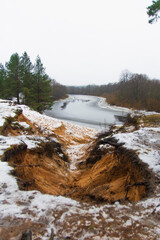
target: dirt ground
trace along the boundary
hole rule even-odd
[[[71,218],[65,217],[65,221],[61,222],[59,220],[67,209],[54,209],[55,220],[59,226],[59,231],[62,228],[66,230],[62,237],[61,232],[58,232],[52,239],[129,239],[131,235],[133,239],[157,239],[157,235],[154,232],[154,227],[149,236],[145,232],[148,228],[149,221],[136,225],[132,224],[125,227],[121,224],[130,221],[128,212],[125,217],[125,211],[138,211],[138,207],[134,205],[134,203],[152,194],[154,189],[153,184],[155,182],[154,175],[143,162],[142,163],[134,151],[129,151],[122,146],[118,147],[109,145],[104,149],[101,142],[101,138],[92,137],[84,133],[78,136],[72,135],[63,123],[59,128],[55,129],[52,136],[58,139],[59,143],[51,139],[46,142],[42,142],[37,149],[31,150],[24,145],[20,146],[14,146],[6,151],[2,159],[7,162],[15,169],[11,172],[17,179],[20,190],[37,190],[44,194],[50,194],[56,196],[64,196],[79,201],[84,208],[85,214],[81,213],[73,214]],[[1,240],[12,239],[12,240],[21,239],[23,230],[30,229],[34,232],[34,239],[39,240],[43,238],[37,236],[42,236],[46,233],[47,217],[34,222],[28,220],[8,219],[3,219],[3,223],[0,229]],[[43,135],[41,131],[36,127],[22,114],[17,117],[19,122],[25,122],[31,126],[30,134],[39,135]],[[24,131],[12,127],[8,125],[4,132],[4,136],[11,135],[15,136],[20,134]],[[99,211],[95,223],[93,220],[89,210],[90,206],[87,204],[91,204],[99,208],[102,206],[103,211]],[[113,207],[108,208],[103,204],[112,204],[116,202],[124,203],[121,221],[117,214],[121,215],[121,208],[117,209]],[[68,235],[69,227],[75,229],[75,233],[72,236]],[[88,237],[83,238],[83,231],[89,231]],[[106,223],[105,217],[113,219]],[[133,202],[132,207],[128,210],[130,202]],[[19,205],[23,205],[23,201],[19,200]],[[75,226],[75,222],[80,222]],[[9,232],[5,232],[8,227]],[[98,237],[92,238],[92,235]],[[155,217],[152,214],[151,218]]]

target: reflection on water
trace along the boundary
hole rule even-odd
[[[74,123],[77,124],[98,129],[108,128],[108,126],[119,123],[123,120],[127,113],[119,109],[113,109],[110,107],[101,108],[98,103],[99,103],[99,98],[94,96],[78,95],[70,95],[68,96],[70,97],[65,100],[58,101],[54,103],[51,110],[49,110],[45,111],[45,114],[52,117],[60,119],[69,121]]]

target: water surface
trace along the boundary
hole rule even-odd
[[[75,124],[82,125],[93,128],[100,129],[104,129],[109,127],[110,125],[123,123],[119,120],[122,118],[126,115],[128,111],[126,109],[120,108],[112,107],[106,103],[104,103],[103,99],[95,96],[81,95],[69,95],[69,98],[55,102],[53,105],[51,110],[49,110],[45,111],[45,114],[52,117],[59,119],[66,120]]]

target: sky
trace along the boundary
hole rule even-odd
[[[0,62],[3,64],[9,60],[11,55],[16,52],[21,56],[25,50],[31,59],[33,64],[38,54],[39,55],[48,75],[60,83],[66,85],[106,84],[119,81],[120,75],[125,69],[135,73],[147,74],[151,79],[155,78],[160,79],[160,21],[154,24],[149,24],[146,9],[153,2],[149,0],[49,0],[0,0]]]

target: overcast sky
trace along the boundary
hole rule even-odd
[[[30,57],[33,64],[38,53],[46,69],[46,73],[51,77],[56,79],[59,83],[67,85],[106,84],[110,82],[117,82],[122,71],[126,69],[134,73],[145,73],[151,78],[156,78],[160,79],[160,21],[155,24],[150,25],[148,22],[148,17],[146,13],[146,7],[151,4],[152,0],[49,0],[0,0],[0,62],[4,64],[8,61],[11,55],[17,51],[20,56],[25,50]]]

